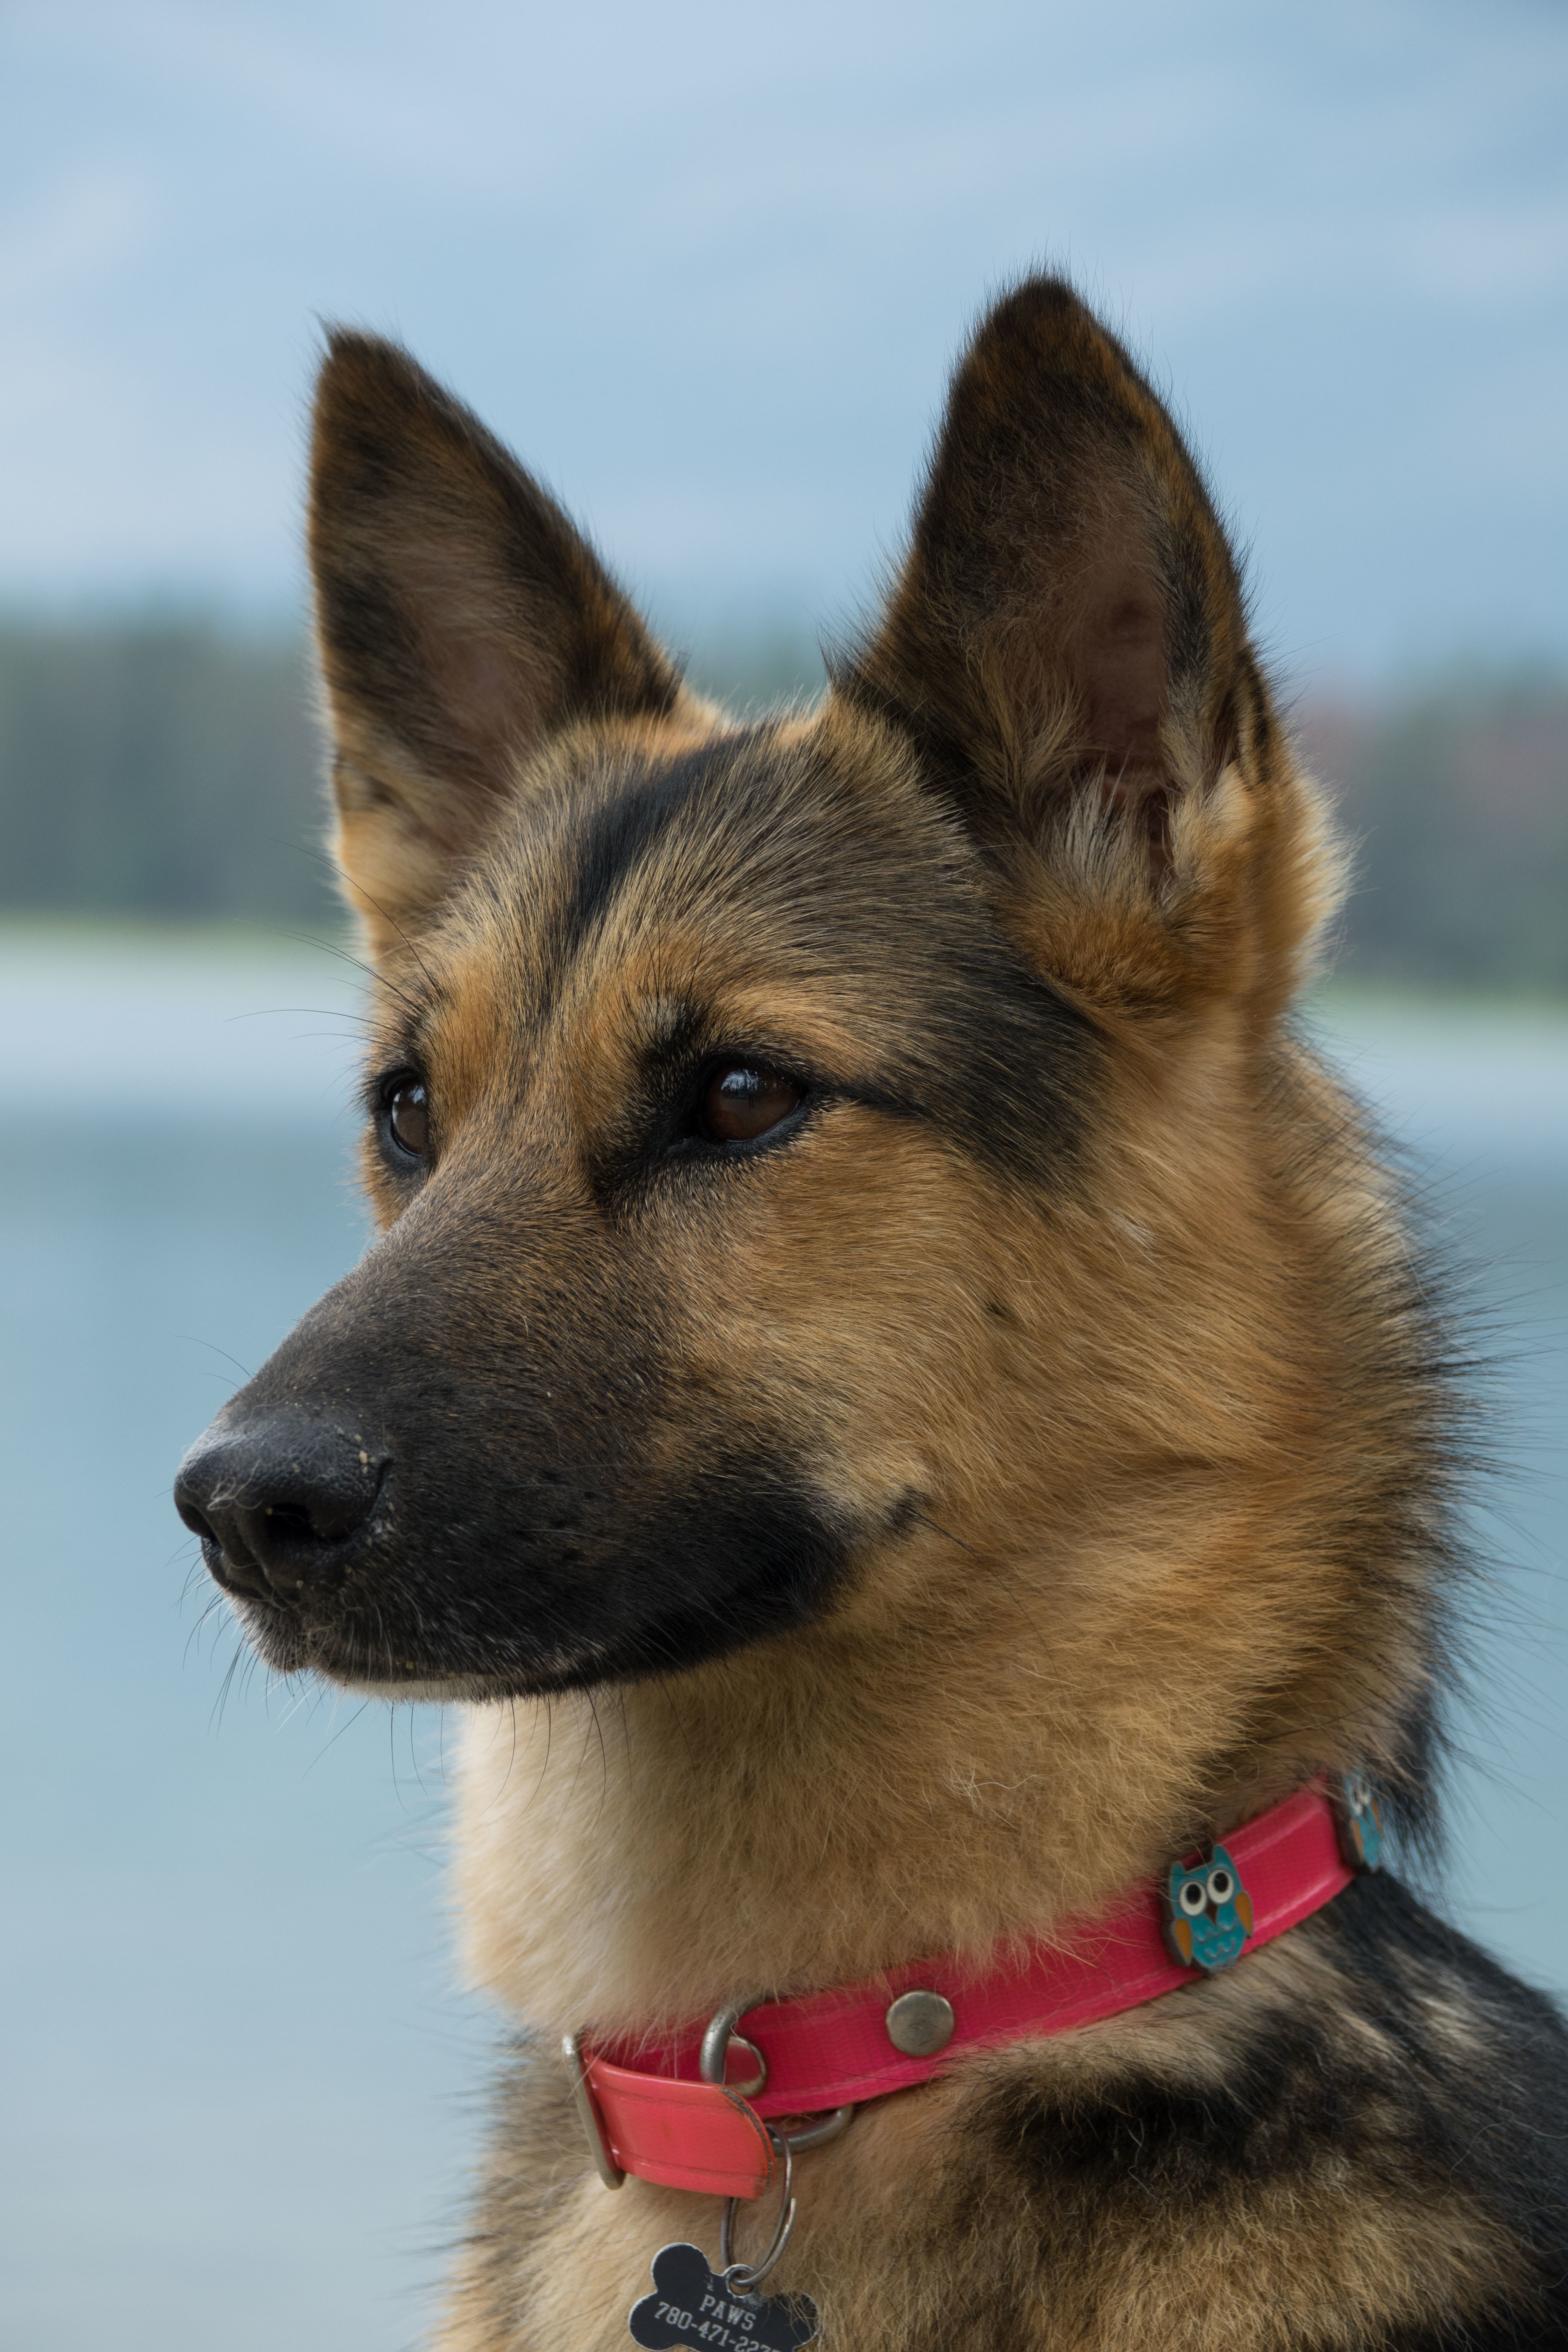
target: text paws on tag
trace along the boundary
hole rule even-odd
[[[807,2296],[769,2297],[734,2293],[713,2273],[699,2247],[678,2242],[660,2249],[651,2266],[655,2291],[636,2303],[627,2319],[631,2337],[647,2352],[673,2352],[673,2347],[698,2347],[698,2352],[745,2352],[745,2347],[757,2347],[757,2352],[798,2352],[816,2336],[817,2314]]]

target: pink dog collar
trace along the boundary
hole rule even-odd
[[[950,1955],[905,1966],[855,1985],[757,2005],[716,2020],[727,2080],[702,2079],[703,2029],[688,2028],[665,2045],[594,2045],[574,2034],[565,2044],[578,2103],[602,2176],[614,2187],[626,2172],[664,2185],[726,2197],[757,2198],[773,2179],[775,2149],[769,2120],[818,2116],[923,2083],[971,2053],[1061,2032],[1141,2005],[1200,1977],[1205,1966],[1176,1957],[1194,1948],[1184,1907],[1202,1899],[1188,1890],[1206,1868],[1226,1900],[1210,1970],[1273,1939],[1325,1906],[1355,1874],[1341,1852],[1346,1820],[1320,1785],[1299,1792],[1234,1832],[1210,1864],[1172,1871],[1170,1885],[1143,1887],[1049,1948],[999,1947],[981,1964]],[[795,2148],[829,2131],[788,2134]]]

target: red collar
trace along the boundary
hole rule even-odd
[[[1178,1882],[1203,1871],[1173,1871],[1173,1886],[1145,1886],[1047,1948],[999,1945],[985,1962],[965,1962],[954,1954],[908,1965],[858,1984],[750,2007],[735,2021],[725,2084],[700,2079],[701,2026],[683,2030],[664,2046],[601,2044],[571,2035],[566,2045],[580,2108],[602,2176],[615,2187],[626,2171],[667,2186],[729,2197],[758,2197],[773,2177],[775,2147],[766,2120],[817,2116],[926,2082],[969,2053],[1058,2033],[1138,2006],[1198,1979],[1205,1969],[1184,1963]],[[1227,1837],[1222,1857],[1236,1878],[1227,1953],[1218,1944],[1209,1967],[1260,1947],[1320,1909],[1351,1881],[1334,1808],[1321,1784],[1297,1793]]]

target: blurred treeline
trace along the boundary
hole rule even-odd
[[[332,913],[330,881],[320,854],[320,763],[307,665],[296,642],[243,635],[192,621],[155,620],[91,625],[0,624],[0,908],[54,912],[317,922]]]
[[[1511,675],[1459,668],[1370,708],[1321,700],[1297,712],[1298,739],[1313,772],[1332,788],[1353,846],[1353,887],[1344,913],[1338,970],[1351,977],[1429,986],[1568,993],[1568,673],[1522,669]]]
[[[318,924],[336,919],[321,853],[321,761],[308,662],[298,644],[179,618],[75,625],[0,622],[0,910]],[[1305,700],[1295,719],[1311,766],[1334,790],[1356,847],[1357,886],[1347,911],[1337,968],[1349,977],[1421,985],[1568,993],[1568,674],[1451,673],[1373,704]],[[814,646],[783,629],[700,648],[690,665],[694,680],[740,709],[818,689],[823,672]]]

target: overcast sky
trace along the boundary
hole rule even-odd
[[[0,1],[0,596],[10,603],[213,593],[247,611],[297,609],[302,420],[321,314],[397,332],[541,471],[677,635],[844,618],[896,542],[954,352],[985,292],[1037,259],[1066,264],[1167,386],[1251,555],[1260,626],[1273,654],[1300,684],[1382,677],[1469,653],[1568,656],[1568,8],[1563,0],[1121,1],[747,5],[249,0],[232,5]]]

